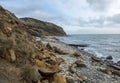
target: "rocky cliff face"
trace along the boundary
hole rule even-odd
[[[13,14],[1,7],[0,8],[0,83],[42,83],[40,82],[45,83],[44,81],[48,81],[47,83],[49,82],[56,83],[56,78],[58,83],[66,83],[66,81],[63,75],[59,74],[60,69],[59,67],[58,60],[54,53],[54,49],[50,49],[50,45],[46,45],[39,41],[34,40],[32,37],[32,35],[27,32],[26,25],[24,24]],[[49,77],[51,78],[48,78]]]
[[[6,20],[6,22],[9,22],[14,23],[15,22],[23,26],[21,27],[23,28],[30,34],[34,36],[40,36],[38,37],[45,36],[66,36],[66,34],[63,29],[64,28],[60,28],[62,27],[56,25],[52,23],[42,21],[32,18],[23,18],[19,19],[12,13],[7,10],[6,10],[1,7],[0,8],[1,8],[0,12],[1,16],[0,20],[1,18],[1,23],[6,23],[2,20]],[[7,19],[6,17],[8,17],[8,15],[11,16]],[[11,21],[12,18],[14,21]],[[4,14],[6,13],[9,15]],[[6,18],[3,18],[4,17]]]
[[[61,27],[54,24],[48,22],[44,22],[36,19],[30,18],[21,18],[21,20],[28,28],[27,29],[29,33],[35,36],[42,36],[40,35],[45,36],[66,36],[66,34],[62,28]]]

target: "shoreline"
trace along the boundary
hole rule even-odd
[[[62,72],[60,73],[64,74],[65,77],[69,77],[67,78],[70,79],[74,81],[73,83],[79,83],[78,81],[78,76],[82,78],[79,78],[79,79],[83,80],[84,83],[97,83],[95,82],[100,83],[120,83],[120,79],[119,74],[117,75],[116,70],[119,73],[120,73],[120,71],[119,71],[113,67],[111,66],[107,66],[111,64],[108,62],[112,62],[111,61],[107,61],[103,60],[100,58],[93,56],[93,54],[91,54],[83,50],[81,50],[75,47],[69,45],[63,42],[62,42],[56,38],[54,37],[46,37],[48,38],[44,38],[43,37],[42,42],[45,44],[49,43],[51,46],[55,46],[60,49],[69,53],[66,55],[57,54],[56,56],[59,57],[61,57],[66,60],[64,61],[67,63],[63,63],[60,65],[62,68]],[[76,72],[72,73],[71,72],[69,69],[69,68],[71,65],[72,63],[72,65],[77,61],[79,60],[82,60],[85,66],[86,64],[86,67],[80,67],[74,66],[73,69],[75,68]],[[79,51],[81,55],[82,56],[76,57],[71,57],[71,55]]]

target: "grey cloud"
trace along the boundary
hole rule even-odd
[[[105,9],[109,8],[109,4],[113,1],[111,0],[86,0],[90,6],[91,7],[96,10],[100,11],[107,10]]]
[[[84,27],[102,27],[104,24],[105,18],[103,17],[98,17],[100,18],[93,19],[89,19],[87,20],[83,19],[79,19],[78,21],[78,25]]]
[[[107,21],[108,21],[114,24],[120,24],[120,14],[116,14],[116,15],[109,17],[107,17]]]
[[[105,27],[112,27],[120,25],[120,14],[117,14],[112,16],[106,17],[100,17],[96,19],[95,18],[93,19],[89,19],[87,20],[83,19],[79,19],[78,21],[78,25],[84,27],[102,27],[100,28]]]

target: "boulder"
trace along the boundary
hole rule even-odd
[[[23,67],[22,70],[21,76],[23,79],[24,80],[27,82],[31,82],[29,83],[33,82],[32,83],[39,81],[42,77],[36,68],[33,66],[28,65],[28,66]]]
[[[81,56],[80,52],[75,52],[71,55],[74,57],[78,57]]]
[[[107,56],[106,59],[108,60],[112,60],[114,58],[111,56]]]
[[[66,79],[62,74],[58,73],[57,72],[54,76],[54,82],[52,83],[67,83]]]
[[[85,65],[84,61],[80,60],[78,60],[74,63],[76,63],[78,67],[86,67],[86,63]]]
[[[112,70],[112,74],[120,76],[120,71],[118,70]]]
[[[38,79],[37,83],[41,83],[40,79],[39,81]]]
[[[65,63],[66,63],[66,61],[63,57],[59,57],[58,59],[57,57],[57,62],[58,64]]]
[[[120,61],[119,62],[118,60],[117,65],[120,66]]]
[[[46,79],[41,81],[43,82],[41,83],[48,83],[50,82]]]
[[[48,43],[47,42],[46,48],[51,51],[53,51],[53,50],[52,46]]]
[[[95,56],[93,56],[91,57],[92,61],[99,62],[103,61],[102,60],[102,59]]]
[[[77,71],[76,68],[77,65],[74,63],[70,65],[72,66],[69,67],[69,70],[71,73],[75,73]]]
[[[64,55],[69,53],[65,51],[60,49],[61,48],[53,47],[55,53],[61,54]]]
[[[97,69],[97,70],[102,72],[106,74],[112,74],[112,70],[108,68],[104,68],[100,67],[98,68]]]
[[[80,76],[80,74],[77,78],[79,82],[80,80],[80,83],[86,81],[87,79],[87,77],[85,76]]]
[[[46,62],[41,61],[37,59],[35,59],[35,62],[38,67],[40,73],[44,74],[45,75],[53,74],[59,72],[60,70],[59,65],[53,65],[49,64]]]
[[[16,59],[16,56],[13,49],[10,49],[9,51],[11,58],[11,59],[13,63]]]
[[[69,76],[67,76],[66,79],[67,83],[75,83],[74,80],[74,78]]]

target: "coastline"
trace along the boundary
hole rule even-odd
[[[57,57],[62,58],[65,60],[65,64],[63,61],[60,66],[62,70],[61,73],[69,80],[67,81],[71,80],[74,81],[69,83],[79,83],[80,79],[82,83],[97,83],[95,82],[100,83],[120,83],[120,76],[119,78],[120,74],[119,75],[120,71],[117,70],[112,67],[108,66],[110,61],[106,61],[101,59],[101,58],[96,57],[89,53],[83,50],[81,50],[73,46],[69,46],[69,45],[63,42],[62,42],[56,38],[54,37],[46,37],[48,38],[43,38],[41,41],[45,44],[49,43],[52,47],[55,46],[60,49],[68,53],[69,54],[60,55],[62,54],[56,54]],[[77,66],[76,63],[76,61],[79,61],[80,60],[82,61],[82,65],[86,65],[86,67]],[[71,56],[76,52],[80,52],[80,56],[76,57],[77,56]],[[72,64],[73,69],[71,73],[71,71],[70,68]]]
[[[23,22],[12,13],[5,9],[1,7],[0,8],[0,38],[0,83],[120,83],[120,70],[119,66],[117,69],[117,65],[109,65],[113,63],[110,61],[105,61],[97,57],[95,57],[83,50],[80,50],[75,47],[69,45],[65,43],[60,41],[52,35],[61,36],[66,36],[66,34],[61,27],[51,23],[45,22],[35,19],[28,18]],[[44,37],[45,38],[40,38],[40,37]]]

